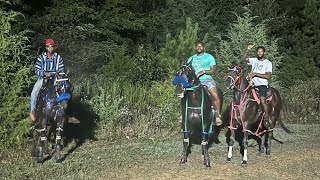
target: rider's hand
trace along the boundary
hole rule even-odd
[[[249,44],[247,48],[249,51],[252,50],[252,48],[256,45],[254,44],[250,45]]]
[[[44,74],[48,79],[49,77],[50,79],[51,75],[50,73],[45,71]]]
[[[197,78],[198,78],[206,73],[204,72],[206,71],[200,71],[197,75],[196,73]]]

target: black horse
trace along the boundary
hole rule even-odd
[[[67,103],[71,96],[68,92],[67,92],[70,86],[67,82],[68,79],[64,73],[51,73],[53,74],[52,78],[47,78],[43,79],[43,83],[38,95],[37,100],[35,111],[36,113],[35,127],[33,131],[32,151],[32,155],[37,158],[37,162],[41,163],[44,161],[45,155],[49,155],[48,142],[54,144],[56,162],[62,162],[62,156],[61,151],[63,144],[63,128],[66,116]]]
[[[214,143],[212,142],[218,142],[219,128],[214,124],[215,120],[215,111],[212,107],[211,97],[208,91],[205,87],[201,85],[199,79],[196,77],[195,72],[190,63],[187,65],[182,65],[177,73],[176,77],[173,83],[176,87],[176,95],[181,98],[182,118],[182,127],[184,136],[183,143],[183,153],[180,164],[184,164],[187,162],[187,158],[191,151],[190,151],[192,144],[201,144],[204,157],[204,164],[206,167],[210,167],[210,161],[208,151],[209,147]],[[219,96],[221,103],[223,96],[221,90],[219,90]]]
[[[259,150],[260,154],[266,152],[267,156],[271,154],[271,139],[273,139],[273,129],[276,124],[277,119],[282,127],[288,134],[290,132],[284,125],[280,118],[280,113],[282,106],[282,101],[279,92],[271,86],[268,91],[267,103],[269,112],[271,119],[270,129],[268,130],[264,127],[263,122],[265,113],[264,113],[259,100],[256,89],[252,85],[250,80],[246,78],[243,66],[239,65],[236,65],[229,69],[229,72],[227,73],[225,78],[227,87],[233,91],[233,97],[232,102],[227,112],[223,114],[223,119],[228,119],[228,123],[229,131],[227,132],[228,154],[227,160],[231,162],[232,154],[232,148],[236,140],[238,141],[241,148],[241,153],[243,156],[242,164],[247,164],[248,139],[249,135],[253,135],[253,138],[259,140]]]

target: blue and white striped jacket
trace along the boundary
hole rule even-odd
[[[44,52],[37,58],[36,63],[36,68],[35,72],[39,77],[41,80],[43,77],[43,73],[44,71],[51,72],[63,71],[64,70],[64,66],[62,57],[59,54],[55,53],[54,54],[52,59],[48,59],[47,54],[48,53]]]

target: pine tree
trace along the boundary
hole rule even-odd
[[[242,16],[237,15],[237,19],[234,23],[229,26],[228,32],[226,36],[226,40],[221,40],[219,44],[219,49],[217,53],[217,57],[219,64],[218,68],[221,78],[225,72],[227,68],[235,63],[240,63],[242,62],[241,58],[248,44],[252,44],[253,42],[257,46],[264,46],[266,49],[266,58],[272,61],[273,65],[273,74],[272,79],[274,83],[277,79],[276,77],[279,72],[277,68],[282,59],[282,55],[278,51],[277,43],[277,39],[270,39],[267,35],[267,29],[263,23],[254,24],[255,17],[251,17],[251,13],[248,9]],[[255,51],[252,51],[250,56],[255,56]]]
[[[199,33],[199,24],[197,23],[193,23],[191,18],[187,18],[186,23],[186,27],[178,32],[176,36],[170,35],[172,34],[167,34],[165,46],[160,51],[160,57],[163,67],[166,67],[166,71],[168,72],[172,72],[172,71],[177,69],[179,65],[180,64],[186,62],[186,61],[189,57],[195,53],[195,46],[196,42],[200,40]],[[206,49],[210,51],[212,45],[208,40],[208,34],[206,34],[202,39],[202,40],[206,45]]]

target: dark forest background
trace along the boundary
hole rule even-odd
[[[64,57],[65,65],[70,71],[69,75],[74,87],[73,97],[69,113],[93,129],[97,137],[113,140],[124,137],[142,137],[152,134],[162,134],[178,130],[179,99],[175,97],[171,81],[178,66],[194,53],[194,42],[204,40],[208,52],[214,55],[218,63],[218,72],[214,77],[224,90],[222,78],[228,66],[238,62],[248,43],[265,46],[267,50],[267,57],[274,63],[274,71],[272,85],[280,90],[285,100],[284,116],[287,122],[302,123],[318,123],[320,119],[320,70],[320,1],[312,0],[144,0],[0,0],[0,110],[0,144],[8,145],[21,144],[28,129],[29,96],[36,78],[33,72],[36,58],[44,49],[44,41],[49,37],[54,38],[57,44],[57,51]]]

